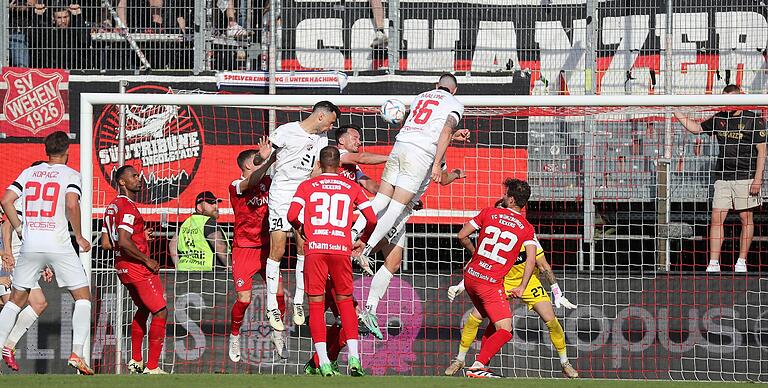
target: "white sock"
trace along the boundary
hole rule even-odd
[[[4,306],[0,312],[0,343],[5,343],[16,321],[18,315],[21,309],[11,301],[4,304]]]
[[[459,351],[457,355],[456,359],[461,361],[463,362],[465,361],[467,352],[461,351]]]
[[[561,363],[561,365],[569,362],[566,351],[563,351],[563,352],[559,354],[560,359]]]
[[[719,260],[717,259],[710,259],[709,264],[712,265],[719,265]]]
[[[386,210],[379,220],[374,231],[369,239],[367,244],[362,254],[369,257],[374,248],[387,234],[390,230],[399,220],[406,206],[394,200],[389,203]]]
[[[479,362],[480,361],[476,361],[472,364],[471,368],[485,368],[485,365]]]
[[[75,301],[72,319],[73,336],[72,339],[73,343],[72,348],[73,353],[80,357],[83,357],[83,348],[90,329],[91,302],[86,299],[80,299]]]
[[[305,255],[297,255],[297,261],[295,271],[296,283],[296,287],[293,302],[294,305],[303,305],[304,299],[304,265]]]
[[[376,314],[377,306],[379,302],[383,297],[394,275],[385,266],[381,266],[377,271],[372,280],[367,299],[366,307],[371,313]]]
[[[315,349],[318,355],[318,357],[320,364],[330,364],[331,362],[327,354],[326,342],[318,342],[320,343],[315,343]]]
[[[737,261],[737,263],[742,263],[746,264],[746,259],[744,258],[738,258]]]
[[[37,313],[28,305],[19,313],[14,326],[7,338],[4,345],[11,348],[15,348],[20,339],[38,318]]]
[[[385,195],[377,193],[373,200],[371,200],[371,207],[374,212],[378,218],[382,216],[384,211],[391,200],[391,198]],[[365,217],[360,216],[353,225],[352,230],[352,241],[353,243],[358,239],[359,235],[364,229],[367,223]]]
[[[267,299],[267,310],[273,310],[278,308],[277,297],[278,286],[280,273],[280,263],[269,258],[268,257],[266,267]]]
[[[349,357],[354,357],[359,359],[358,342],[358,340],[354,339],[356,340],[347,340],[348,354]]]

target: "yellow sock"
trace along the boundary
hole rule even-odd
[[[463,360],[470,347],[474,341],[477,335],[480,326],[482,322],[482,319],[479,319],[470,314],[461,332],[461,339],[459,349],[459,353],[457,358]]]
[[[567,356],[566,348],[565,337],[564,331],[557,318],[555,318],[550,321],[545,323],[549,330],[551,340],[560,357],[562,363],[568,361]]]

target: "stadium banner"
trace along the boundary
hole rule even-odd
[[[292,72],[276,72],[276,88],[332,88],[341,91],[345,88],[348,82],[348,78],[345,73],[336,71],[321,72],[313,71],[296,71]],[[269,86],[269,72],[221,72],[216,74],[216,82],[218,87],[227,86],[243,88],[263,88]]]
[[[477,74],[503,72],[515,69],[532,70],[531,86],[549,84],[549,89],[581,94],[594,78],[600,94],[650,93],[664,89],[665,45],[666,2],[660,0],[638,3],[626,0],[600,1],[594,15],[589,14],[587,1],[544,2],[517,0],[475,1],[429,0],[399,2],[398,19],[401,44],[396,55],[395,70],[407,73],[456,71]],[[698,1],[675,2],[672,65],[673,84],[677,94],[702,94],[720,90],[728,83],[740,84],[750,91],[763,91],[768,81],[764,71],[766,43],[764,30],[768,27],[765,9],[748,2],[732,2],[725,8]],[[318,6],[307,7],[305,0],[287,0],[282,3],[282,70],[316,69],[354,71],[388,68],[390,55],[386,49],[371,50],[369,46],[375,35],[370,7],[363,2],[339,7],[334,1],[318,2]],[[595,66],[585,63],[589,47],[593,47],[598,57]],[[595,43],[588,42],[588,30],[596,26]],[[554,87],[562,73],[565,84]]]
[[[604,378],[751,380],[768,381],[759,364],[767,348],[768,303],[764,300],[768,285],[765,280],[750,276],[732,276],[710,277],[675,274],[646,278],[607,277],[588,280],[566,279],[560,283],[571,301],[579,306],[575,311],[556,310],[566,332],[570,358],[583,377]],[[249,308],[242,330],[243,360],[240,364],[230,362],[227,355],[228,315],[234,299],[230,275],[222,269],[217,272],[187,273],[163,273],[169,309],[167,334],[161,366],[176,373],[300,373],[311,352],[307,326],[296,327],[288,320],[290,358],[285,362],[274,362],[271,354],[270,327],[263,319],[265,304],[264,284],[255,280],[253,302]],[[389,327],[384,331],[385,341],[363,338],[361,345],[364,364],[372,374],[423,375],[440,375],[455,354],[460,337],[460,328],[472,304],[464,294],[450,304],[445,295],[448,285],[457,283],[461,279],[444,275],[397,275],[379,305],[379,325]],[[19,344],[16,356],[24,373],[58,373],[64,371],[66,359],[70,352],[72,301],[70,295],[43,284],[49,307]],[[560,373],[557,355],[550,343],[545,324],[524,306],[517,304],[514,308],[514,338],[491,363],[506,376],[531,377],[558,377]],[[118,302],[123,304],[123,362],[128,361],[130,320],[134,310],[126,292],[119,302],[116,288],[99,288],[94,295],[92,345],[93,364],[102,366],[96,373],[114,373]],[[355,297],[361,300],[371,278],[356,278]],[[703,351],[718,362],[704,362],[698,354]],[[115,278],[114,272],[98,271],[94,276]],[[470,360],[479,349],[477,341],[470,352]],[[286,299],[290,302],[290,287],[286,286]]]
[[[69,113],[69,98],[68,94],[69,82],[69,75],[67,71],[59,69],[47,69],[4,67],[0,75],[0,124],[0,133],[4,133],[8,137],[44,137],[54,131],[70,132]]]

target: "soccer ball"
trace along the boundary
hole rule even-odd
[[[380,114],[383,120],[388,123],[394,125],[401,123],[405,117],[407,109],[404,103],[398,100],[394,99],[389,99],[381,106],[380,110]]]

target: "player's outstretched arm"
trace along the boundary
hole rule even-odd
[[[435,156],[435,160],[433,163],[431,179],[439,184],[442,177],[442,171],[441,164],[451,140],[453,134],[457,127],[458,123],[457,119],[453,115],[449,115],[445,122],[445,123],[438,139],[437,148]]]
[[[557,308],[562,306],[568,309],[575,309],[577,306],[569,301],[564,295],[558,284],[557,280],[544,254],[539,254],[536,259],[536,265],[540,271],[540,275],[550,284],[550,288],[554,299],[554,303]]]
[[[272,144],[267,137],[262,137],[258,145],[259,156],[262,158],[263,162],[255,167],[255,169],[244,181],[240,182],[240,188],[241,192],[257,186],[260,181],[266,174],[269,169],[276,160],[277,151],[273,148]]]
[[[388,155],[384,155],[373,153],[364,152],[354,153],[349,152],[341,155],[340,164],[352,164],[373,165],[382,164],[386,162],[388,158]]]
[[[72,192],[65,193],[65,211],[66,217],[72,228],[76,241],[82,252],[89,252],[91,248],[90,241],[83,237],[81,227],[81,215],[79,198],[79,194]]]

